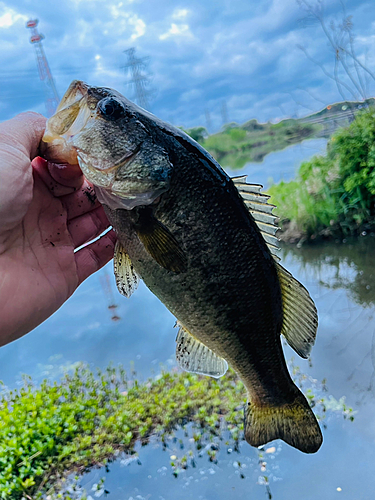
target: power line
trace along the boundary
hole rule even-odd
[[[34,46],[35,49],[40,80],[45,83],[46,102],[46,109],[48,117],[52,116],[56,110],[60,99],[59,98],[51,72],[43,49],[42,42],[44,35],[40,34],[37,29],[38,21],[37,19],[27,21],[26,27],[30,29],[32,33],[30,41]]]

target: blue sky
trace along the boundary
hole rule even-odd
[[[149,56],[149,67],[156,94],[149,109],[163,119],[187,127],[206,124],[204,110],[209,110],[213,132],[222,125],[221,108],[225,99],[229,119],[240,123],[255,117],[260,121],[275,120],[288,116],[301,116],[341,99],[334,83],[325,77],[322,71],[310,61],[297,46],[302,45],[332,73],[333,56],[319,25],[301,22],[305,14],[295,0],[219,0],[202,2],[195,0],[176,1],[168,0],[33,0],[0,1],[0,120],[6,119],[21,111],[29,109],[45,113],[43,86],[39,80],[33,46],[28,42],[30,34],[24,25],[28,19],[38,17],[40,32],[45,35],[44,48],[61,98],[72,79],[81,79],[91,84],[113,87],[132,99],[132,91],[126,84],[127,77],[121,68],[126,62],[124,50],[134,46],[139,57]],[[373,0],[347,0],[347,12],[353,16],[357,53],[371,69],[375,64],[375,10],[371,5]],[[339,18],[341,6],[338,0],[326,0],[325,9],[327,21]],[[374,88],[369,87],[369,94],[374,96]]]

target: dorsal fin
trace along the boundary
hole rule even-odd
[[[272,214],[272,210],[276,207],[273,205],[268,203],[270,196],[265,194],[261,193],[262,185],[258,184],[250,184],[246,183],[247,175],[243,176],[233,177],[232,180],[254,219],[271,253],[277,261],[280,259],[277,253],[279,250],[279,239],[275,236],[278,229],[279,229],[276,222],[277,217]]]
[[[286,269],[276,262],[282,296],[283,310],[283,323],[281,331],[290,346],[303,358],[307,358],[315,341],[318,323],[316,307],[308,292],[299,281],[294,278]],[[279,250],[279,239],[275,236],[278,229],[276,222],[277,217],[271,214],[275,206],[268,203],[269,196],[261,193],[262,185],[246,183],[246,176],[233,177],[232,180],[254,219],[271,253],[276,261],[280,260],[277,254]]]

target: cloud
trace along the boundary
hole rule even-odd
[[[136,16],[137,15],[134,15],[129,18],[129,23],[133,25],[134,27],[134,33],[131,35],[131,39],[134,40],[144,35],[146,31],[146,25],[144,21]]]
[[[199,89],[194,89],[190,90],[181,94],[180,99],[181,102],[190,102],[201,97],[202,95],[202,91]]]
[[[3,70],[0,76],[0,121],[24,109],[44,110],[44,85],[39,79],[33,46],[28,43],[29,33],[25,28],[26,14],[38,18],[40,31],[45,35],[43,44],[60,96],[74,77],[92,84],[114,87],[131,98],[132,90],[126,83],[129,78],[122,69],[126,63],[125,50],[133,46],[139,59],[149,55],[149,63],[153,76],[152,84],[158,92],[150,110],[162,118],[191,127],[205,121],[205,109],[209,110],[214,127],[221,125],[221,108],[223,100],[227,100],[229,119],[241,122],[254,117],[264,121],[280,115],[279,104],[288,113],[295,113],[296,104],[289,92],[301,103],[305,99],[308,106],[323,107],[306,93],[294,90],[298,88],[307,88],[327,102],[338,97],[334,82],[328,81],[324,74],[296,48],[297,43],[305,46],[326,68],[332,68],[332,59],[325,40],[317,24],[303,30],[297,20],[303,15],[294,0],[267,0],[263,2],[249,0],[205,2],[191,0],[186,4],[168,0],[154,2],[122,0],[72,0],[65,2],[18,0],[16,9],[12,0],[0,0],[0,63]],[[373,63],[373,29],[375,14],[367,0],[349,0],[348,13],[354,14],[357,47],[360,60],[364,62],[364,55],[368,49],[368,64]],[[339,1],[330,3],[326,14],[335,16],[339,10]]]
[[[14,10],[14,9],[7,7],[4,3],[0,3],[0,29],[3,28],[9,28],[19,21],[21,21],[24,23],[28,20],[27,16],[19,13]]]
[[[187,17],[189,13],[189,10],[185,9],[176,9],[172,15],[173,18],[176,19],[183,19]]]
[[[187,39],[194,39],[194,37],[190,30],[190,28],[188,24],[178,24],[172,23],[168,31],[160,35],[159,38],[161,40],[165,40],[172,37]]]

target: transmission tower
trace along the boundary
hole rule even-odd
[[[44,39],[44,35],[40,34],[37,29],[38,21],[37,19],[27,21],[26,27],[30,29],[32,34],[30,38],[30,43],[34,45],[36,53],[38,70],[39,72],[40,80],[44,82],[45,88],[46,102],[45,100],[47,115],[48,117],[52,116],[56,110],[60,99],[59,98],[55,85],[44,51],[42,44],[42,40]]]
[[[211,128],[212,126],[210,114],[209,110],[206,107],[205,111],[206,127],[206,128],[209,133],[211,132]]]
[[[150,88],[150,81],[148,76],[147,65],[148,57],[140,58],[135,57],[135,48],[132,47],[124,51],[128,57],[126,65],[122,67],[124,68],[126,73],[130,72],[131,79],[126,82],[132,86],[134,91],[134,97],[138,105],[145,109],[149,109],[149,101],[153,94],[153,92]]]
[[[223,125],[224,125],[228,124],[229,120],[228,117],[228,113],[226,100],[223,100],[221,108],[222,121]]]

